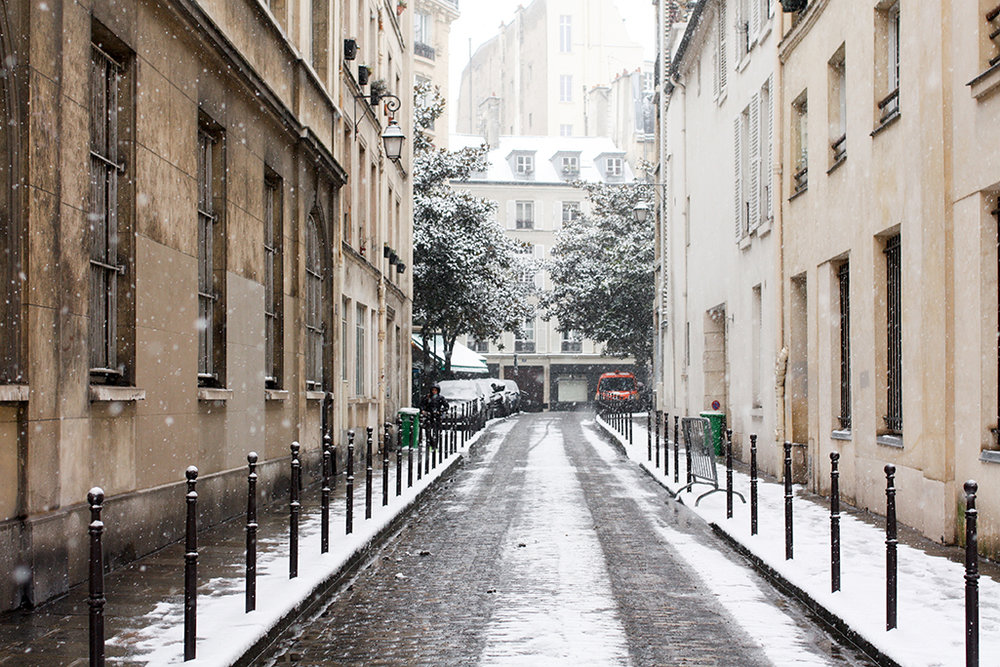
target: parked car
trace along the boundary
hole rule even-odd
[[[509,379],[499,381],[504,385],[503,391],[505,403],[507,407],[507,414],[513,414],[521,411],[522,394],[515,380]]]
[[[599,403],[623,402],[634,409],[640,405],[639,386],[633,373],[616,371],[602,374],[599,378],[594,400]]]
[[[485,408],[487,396],[475,380],[443,380],[438,383],[441,394],[449,403],[449,410],[444,419],[445,425],[449,425],[454,421],[450,413],[450,408],[456,408],[459,414],[454,419],[461,420],[461,410],[466,409],[478,410]],[[466,408],[466,404],[471,404],[472,408]]]
[[[472,382],[476,383],[485,396],[486,400],[487,417],[490,418],[507,415],[503,392],[504,386],[500,380],[495,378],[472,379]]]

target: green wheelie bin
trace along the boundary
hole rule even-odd
[[[420,409],[410,407],[408,408],[401,408],[398,413],[400,419],[402,432],[402,447],[418,448],[419,444],[420,414]]]
[[[700,413],[700,417],[708,419],[711,429],[713,446],[713,450],[716,456],[722,456],[724,452],[724,434],[726,427],[726,414],[722,411],[704,411]]]

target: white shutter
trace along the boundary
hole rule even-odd
[[[775,196],[773,184],[774,161],[774,120],[773,111],[776,98],[773,87],[773,75],[768,77],[767,86],[767,142],[766,155],[764,161],[766,172],[765,178],[766,186],[766,213],[768,220],[773,219],[773,203]]]
[[[719,6],[718,28],[719,38],[719,94],[725,93],[727,80],[727,65],[726,32],[727,28],[726,23],[726,2],[721,2]]]
[[[743,225],[742,221],[743,213],[742,190],[742,175],[741,116],[738,114],[734,121],[734,206],[735,235],[738,242],[743,236]]]
[[[506,208],[506,214],[505,229],[516,229],[516,201],[512,200],[508,200]]]
[[[545,257],[545,246],[537,243],[534,247],[534,257],[536,261],[536,269],[534,279],[535,287],[540,290],[544,289],[544,276],[545,272],[541,268],[541,264]]]
[[[761,29],[761,11],[760,0],[750,0],[751,4],[751,13],[749,30],[750,40],[747,41],[756,41]]]
[[[749,221],[749,229],[752,230],[758,227],[760,220],[760,173],[761,169],[759,113],[760,103],[760,96],[757,92],[752,98],[750,106],[749,169],[749,198],[750,202]]]

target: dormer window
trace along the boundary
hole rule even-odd
[[[533,174],[534,170],[534,155],[517,155],[515,158],[515,171],[517,175],[524,176]]]
[[[578,175],[580,170],[579,159],[577,156],[563,156],[561,159],[561,172],[563,176],[574,177]]]
[[[621,177],[623,173],[623,159],[620,157],[608,157],[605,162],[606,170],[606,175],[609,177]]]

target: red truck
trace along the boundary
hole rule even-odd
[[[634,373],[616,371],[602,374],[599,378],[594,400],[598,403],[614,401],[624,402],[633,406],[639,406],[639,388]]]

